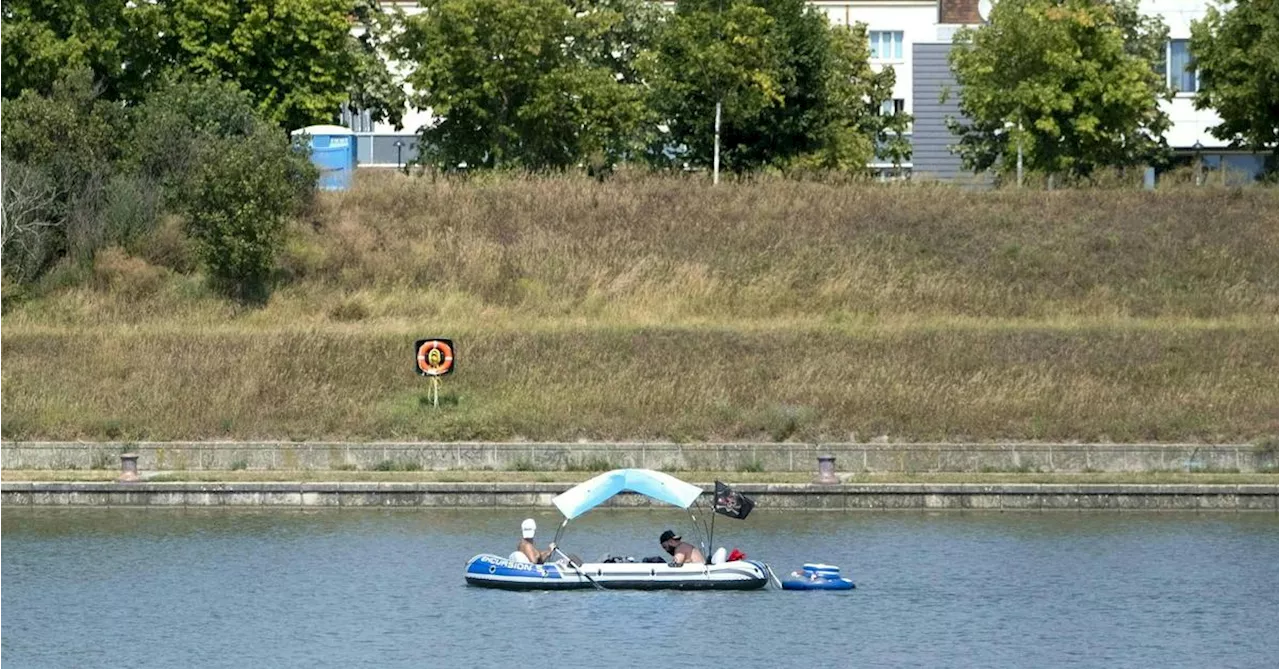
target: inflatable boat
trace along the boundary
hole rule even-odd
[[[514,590],[621,589],[655,590],[660,589],[695,590],[746,590],[762,588],[768,583],[767,569],[763,564],[748,560],[702,565],[692,564],[676,567],[663,563],[585,563],[576,566],[568,561],[537,565],[489,554],[474,556],[467,564],[466,581],[470,585]]]
[[[839,567],[831,565],[816,563],[805,563],[801,571],[791,573],[788,578],[781,581],[781,587],[785,590],[850,590],[855,589],[855,585],[851,579],[841,577]]]
[[[548,560],[546,564],[533,564],[517,552],[506,558],[485,552],[467,561],[465,579],[469,585],[516,590],[611,589],[747,590],[762,588],[768,584],[771,573],[766,563],[744,559],[726,560],[721,548],[708,563],[673,566],[663,562],[617,562],[581,563],[557,549],[558,560]],[[703,492],[700,488],[664,473],[642,469],[622,469],[603,473],[556,496],[552,501],[564,516],[552,545],[557,545],[569,521],[598,506],[619,493],[632,492],[688,510]]]

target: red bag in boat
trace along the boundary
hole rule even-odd
[[[738,549],[734,548],[731,553],[727,557],[727,561],[734,561],[746,559],[746,554],[742,552]]]

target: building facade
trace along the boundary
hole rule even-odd
[[[956,140],[946,128],[947,117],[959,117],[955,80],[947,61],[954,33],[961,27],[982,25],[988,2],[978,0],[810,0],[810,4],[824,14],[833,25],[865,24],[868,32],[873,68],[894,68],[896,80],[892,99],[884,106],[911,114],[912,159],[899,167],[915,176],[946,181],[974,180],[976,176],[963,170],[958,156],[950,151]],[[1193,100],[1199,83],[1189,56],[1190,23],[1205,16],[1209,0],[1141,0],[1143,13],[1160,16],[1170,29],[1164,68],[1168,82],[1178,90],[1173,100],[1160,104],[1173,123],[1165,138],[1176,154],[1186,161],[1199,160],[1208,170],[1223,167],[1251,176],[1262,171],[1267,157],[1228,148],[1227,143],[1213,137],[1207,130],[1221,121],[1212,110],[1195,110]],[[361,166],[397,166],[417,157],[416,129],[433,121],[430,110],[408,109],[401,130],[387,124],[370,122],[366,114],[344,112],[342,123],[357,133]],[[415,2],[382,2],[410,14],[420,11]],[[876,163],[870,166],[887,174],[894,170],[892,165]],[[952,90],[947,102],[940,100],[945,90]],[[401,75],[405,68],[392,64]]]
[[[1164,137],[1175,154],[1175,162],[1201,164],[1205,170],[1218,171],[1225,167],[1234,179],[1249,181],[1266,171],[1268,155],[1230,148],[1229,143],[1213,137],[1208,130],[1222,121],[1215,111],[1194,109],[1194,98],[1200,86],[1189,49],[1192,22],[1203,18],[1208,7],[1207,0],[1142,0],[1140,7],[1144,14],[1160,17],[1169,28],[1163,70],[1167,83],[1177,91],[1172,100],[1159,103],[1172,122]],[[962,169],[959,157],[949,151],[955,140],[946,127],[946,117],[961,117],[954,95],[946,103],[939,100],[945,89],[958,90],[947,60],[954,34],[960,27],[981,25],[985,20],[979,0],[938,0],[935,39],[913,43],[913,107],[916,111],[913,139],[913,175],[946,181],[971,180],[976,176]]]

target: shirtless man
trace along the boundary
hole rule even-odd
[[[704,555],[693,545],[682,541],[680,536],[669,529],[660,534],[660,544],[667,553],[673,556],[672,566],[680,566],[684,564],[705,564],[706,560]]]
[[[546,551],[539,551],[532,540],[536,532],[536,523],[532,518],[523,520],[521,527],[522,537],[519,543],[517,550],[524,555],[532,564],[543,564],[556,548],[556,544],[552,542]]]

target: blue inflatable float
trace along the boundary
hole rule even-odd
[[[841,577],[839,567],[831,565],[816,563],[805,563],[802,571],[792,572],[786,579],[780,580],[783,590],[851,590],[856,588],[852,580]]]

